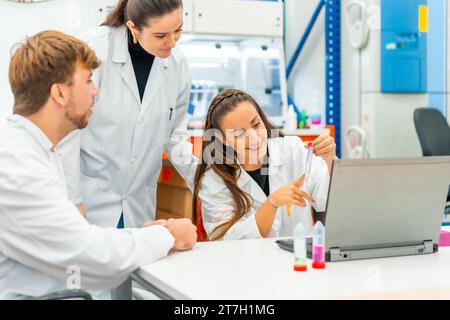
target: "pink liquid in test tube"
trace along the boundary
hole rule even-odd
[[[315,269],[324,269],[326,265],[325,260],[325,229],[323,225],[319,220],[315,225],[314,227],[313,244],[313,250],[312,254],[313,262],[312,267]]]

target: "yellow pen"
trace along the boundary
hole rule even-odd
[[[292,216],[291,215],[291,205],[287,205],[286,208],[288,217]]]

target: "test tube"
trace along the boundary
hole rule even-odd
[[[298,223],[294,231],[294,271],[302,272],[307,271],[307,264],[306,241],[306,230],[302,224],[303,223]]]
[[[316,223],[314,227],[313,244],[313,250],[312,254],[313,258],[313,262],[312,267],[315,269],[324,269],[326,264],[325,263],[325,227],[320,221],[316,222]]]
[[[308,149],[307,155],[307,159],[306,163],[304,177],[305,175],[305,181],[307,181],[310,174],[312,164],[313,154],[314,153],[312,143],[308,143],[307,146],[307,151]]]

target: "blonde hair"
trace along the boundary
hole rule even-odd
[[[77,62],[79,62],[86,68],[93,70],[100,66],[100,62],[93,50],[89,48],[87,44],[80,40],[72,36],[56,31],[43,31],[31,37],[27,38],[23,44],[16,50],[10,61],[9,76],[9,80],[12,91],[14,95],[14,104],[13,113],[25,116],[31,115],[39,111],[46,103],[50,95],[51,85],[58,83],[63,83],[72,84]]]

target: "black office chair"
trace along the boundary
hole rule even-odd
[[[430,108],[420,108],[415,110],[414,115],[414,120],[416,129],[422,149],[423,156],[450,156],[450,127],[444,116],[440,111]]]
[[[415,126],[422,149],[423,156],[450,156],[450,126],[442,113],[436,109],[430,108],[417,108],[414,113],[414,120]],[[450,214],[450,205],[447,205],[445,213]],[[447,201],[450,202],[450,186]]]

